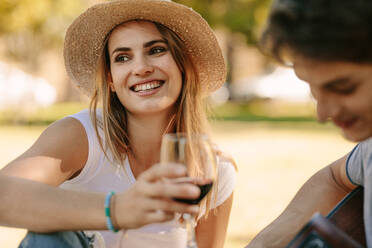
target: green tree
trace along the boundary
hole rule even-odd
[[[191,7],[202,15],[212,27],[226,27],[232,32],[238,32],[243,34],[246,36],[248,44],[252,44],[255,45],[259,36],[259,31],[265,22],[271,2],[271,0],[174,0],[174,1]]]
[[[10,57],[15,60],[26,64],[30,70],[37,70],[39,63],[38,59],[40,54],[49,49],[58,49],[61,47],[65,30],[70,22],[81,12],[84,7],[85,0],[0,0],[0,34],[1,42],[5,43],[6,52],[6,56]]]
[[[227,35],[226,57],[229,70],[228,71],[227,82],[232,82],[235,80],[232,78],[234,67],[233,63],[234,59],[232,57],[234,53],[234,33],[242,33],[246,38],[248,45],[256,45],[262,28],[266,20],[271,0],[174,0],[174,1],[191,7],[203,16],[213,28],[225,27],[231,33]]]

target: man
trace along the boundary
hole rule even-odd
[[[269,19],[268,25],[262,37],[263,50],[284,64],[290,64],[294,69],[298,77],[309,83],[313,95],[317,102],[317,113],[319,121],[323,122],[330,120],[341,129],[345,138],[354,141],[360,142],[351,152],[318,172],[305,183],[281,215],[255,237],[248,247],[285,247],[288,243],[315,212],[319,211],[323,214],[327,214],[343,197],[358,185],[364,185],[364,220],[368,247],[372,247],[372,138],[372,72],[372,0],[275,0]]]

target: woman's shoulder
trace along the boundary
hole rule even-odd
[[[60,162],[64,171],[76,171],[84,165],[88,154],[88,143],[84,129],[78,121],[72,118],[63,118],[51,124],[45,129],[34,143],[26,152],[21,155],[23,159],[30,157],[53,158]],[[44,163],[49,163],[54,160],[49,159]]]
[[[236,163],[235,160],[232,155],[225,151],[224,151],[221,149],[216,145],[213,146],[216,155],[217,163],[219,166],[223,165],[227,165],[232,167],[236,170],[234,171],[238,171],[238,168]]]
[[[75,134],[84,134],[85,132],[84,127],[85,129],[85,124],[91,122],[91,114],[89,109],[84,109],[76,113],[68,115],[63,118],[56,121],[51,124],[46,130],[51,129],[56,130],[60,129],[64,129],[70,131],[75,132]]]
[[[72,114],[66,117],[67,118],[71,117],[72,118],[78,119],[81,122],[89,121],[91,118],[91,114],[89,109],[84,109],[79,112]]]
[[[84,127],[80,121],[70,116],[66,117],[58,120],[49,125],[41,134],[32,147],[36,149],[41,151],[58,152],[66,153],[76,151],[80,152],[88,149],[87,140],[87,136]]]
[[[237,166],[232,156],[227,152],[222,150],[215,145],[214,150],[216,154],[216,158],[218,167],[217,192],[218,192],[214,208],[222,204],[231,195],[235,188],[237,177]]]
[[[79,140],[83,140],[86,139],[85,129],[84,128],[80,121],[74,118],[70,117],[66,117],[64,118],[56,121],[47,127],[44,131],[40,137],[41,138],[55,138],[63,142],[63,141],[67,143],[75,143],[73,144],[79,143]]]

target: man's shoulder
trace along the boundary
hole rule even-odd
[[[372,138],[368,138],[357,145],[350,154],[349,156],[348,163],[352,164],[354,163],[362,165],[364,169],[371,168],[372,162]]]
[[[366,152],[371,152],[372,150],[372,137],[369,138],[359,143],[358,146],[361,149]]]

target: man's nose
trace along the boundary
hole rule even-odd
[[[317,99],[317,117],[320,122],[325,122],[330,119],[332,119],[338,116],[341,110],[341,107],[338,102],[331,98],[322,97]]]

